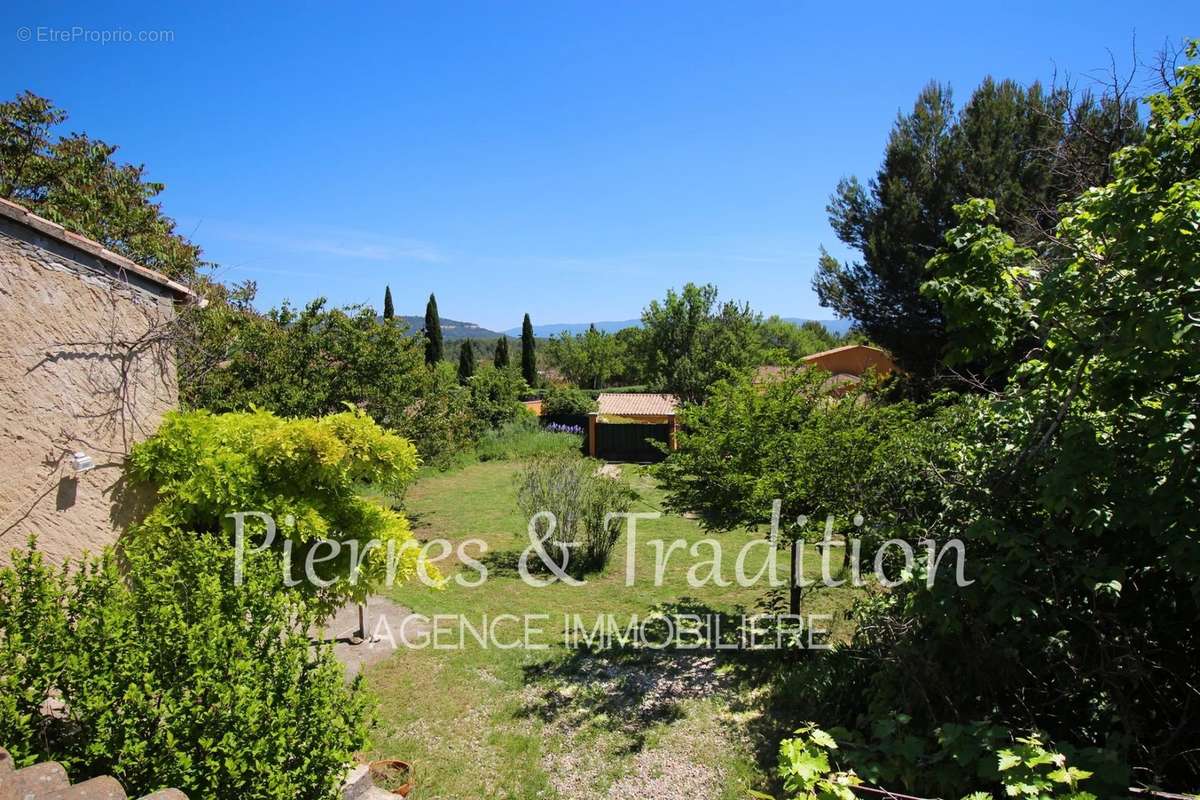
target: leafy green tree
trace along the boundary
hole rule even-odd
[[[469,390],[458,381],[456,365],[442,360],[431,368],[422,370],[423,383],[414,400],[407,406],[405,419],[396,426],[396,430],[414,443],[423,462],[442,468],[450,467],[455,455],[468,448],[475,441],[479,426],[473,412]]]
[[[528,391],[528,387],[522,378],[513,371],[493,368],[482,369],[467,381],[470,398],[470,405],[476,429],[476,434],[481,434],[488,430],[496,429],[518,417],[525,409],[520,400],[521,395]]]
[[[642,342],[645,333],[639,326],[630,326],[617,331],[612,335],[615,343],[615,347],[620,355],[619,369],[610,379],[612,385],[624,386],[641,385],[648,383],[644,370],[644,359],[639,356],[643,351]]]
[[[209,283],[200,288],[210,299],[208,307],[182,309],[179,365],[181,401],[185,407],[237,412],[255,407],[288,416],[319,416],[340,411],[348,403],[366,411],[373,419],[412,440],[425,462],[445,465],[450,455],[470,445],[476,433],[465,388],[458,384],[455,364],[439,361],[432,369],[423,366],[423,338],[409,336],[402,325],[380,323],[368,309],[326,309],[320,300],[298,312],[287,305],[260,315],[252,309],[253,284],[233,288]]]
[[[443,357],[443,334],[435,296],[431,293],[425,312],[424,330],[425,342],[425,364],[431,366],[439,362]]]
[[[747,306],[728,301],[717,306],[717,288],[711,285],[699,286],[688,282],[680,293],[669,290],[664,301],[653,300],[642,312],[643,332],[639,342],[646,377],[657,389],[674,394],[685,402],[696,402],[704,398],[713,383],[723,375],[762,364],[762,351],[757,333],[761,318]]]
[[[1003,226],[993,200],[979,199],[958,205],[959,224],[946,232],[923,292],[943,310],[955,362],[984,365],[997,377],[994,391],[958,397],[951,406],[867,403],[856,409],[804,401],[805,384],[719,385],[704,408],[685,408],[680,452],[666,461],[666,477],[681,506],[707,501],[720,524],[736,524],[776,496],[845,515],[857,505],[866,518],[864,537],[901,539],[920,554],[926,543],[962,542],[965,587],[953,579],[954,555],[932,581],[921,556],[894,587],[870,589],[855,610],[855,633],[846,645],[806,663],[783,684],[823,686],[803,706],[820,724],[863,728],[837,738],[860,744],[871,760],[839,764],[896,790],[927,796],[954,796],[984,779],[999,794],[1123,797],[1131,770],[1149,784],[1189,788],[1200,784],[1200,727],[1188,691],[1200,683],[1200,541],[1195,388],[1200,382],[1196,242],[1200,227],[1200,64],[1181,67],[1175,87],[1148,102],[1151,112],[1145,138],[1115,154],[1111,179],[1063,205],[1053,235],[1025,243]],[[802,755],[803,782],[818,777],[805,742],[792,742],[782,755]],[[871,423],[830,427],[844,413]],[[832,457],[807,442],[825,440]]]
[[[811,320],[798,325],[774,315],[762,321],[759,331],[762,346],[765,351],[764,358],[773,363],[789,363],[796,362],[804,356],[830,349],[842,342],[819,323]]]
[[[494,366],[499,369],[507,369],[510,363],[509,354],[508,340],[507,336],[501,336],[497,341],[495,346],[493,362]]]
[[[597,330],[593,324],[584,334],[572,334],[566,331],[550,340],[547,346],[547,356],[562,372],[573,383],[595,389],[603,388],[622,370],[625,357],[623,343],[613,335]]]
[[[531,387],[537,386],[537,371],[536,342],[529,314],[527,313],[523,317],[521,340],[521,366],[522,376],[527,384]]]
[[[843,317],[854,319],[870,339],[891,352],[906,370],[924,380],[934,375],[947,342],[941,307],[935,297],[919,293],[927,260],[940,247],[944,235],[955,223],[954,206],[971,197],[988,197],[996,203],[1002,228],[1025,242],[1054,226],[1057,204],[1108,178],[1108,156],[1141,135],[1135,104],[1121,97],[1084,95],[1075,102],[1064,92],[1046,92],[1037,82],[1029,87],[988,78],[975,91],[966,105],[956,113],[949,88],[932,82],[919,95],[911,113],[900,116],[891,132],[877,176],[865,188],[855,177],[841,181],[828,206],[831,224],[840,240],[858,253],[860,259],[842,264],[822,249],[813,285],[822,303]]]
[[[941,495],[931,494],[922,484],[925,465],[949,428],[949,419],[924,418],[912,403],[883,404],[875,401],[874,387],[864,386],[865,393],[830,394],[829,373],[819,369],[796,369],[764,383],[745,373],[717,381],[703,404],[687,404],[679,410],[678,448],[657,468],[659,477],[668,490],[667,505],[675,510],[701,512],[709,524],[721,530],[766,524],[774,499],[782,502],[782,518],[795,519],[799,514],[820,521],[833,514],[841,531],[854,513],[904,505],[904,520],[934,506]],[[896,530],[880,516],[871,520],[879,534]],[[822,534],[819,522],[808,533]]]
[[[460,382],[465,384],[475,373],[476,366],[471,339],[466,339],[461,344],[459,355],[458,368],[458,378]]]
[[[163,214],[155,198],[165,189],[165,184],[145,180],[145,166],[119,163],[113,158],[118,148],[79,132],[53,139],[53,130],[67,120],[67,114],[48,100],[27,91],[0,105],[0,196],[18,203],[76,233],[92,238],[110,249],[173,278],[193,279],[199,264],[200,248],[175,231],[175,221]]]
[[[390,286],[386,286],[383,307],[383,320],[389,320],[394,319],[395,315],[392,297],[390,290]]]
[[[902,708],[913,711],[910,734],[917,742],[934,740],[947,720],[985,719],[1023,730],[1041,729],[1081,754],[1100,747],[1116,754],[1110,765],[1136,767],[1142,781],[1187,788],[1200,784],[1200,757],[1188,743],[1200,738],[1197,717],[1184,699],[1200,679],[1200,639],[1193,632],[1200,610],[1200,535],[1194,388],[1200,381],[1200,333],[1186,310],[1197,307],[1195,240],[1200,233],[1200,64],[1189,63],[1168,93],[1149,98],[1150,118],[1144,139],[1115,154],[1111,180],[1064,205],[1052,238],[1023,244],[1000,224],[995,202],[982,198],[959,205],[960,224],[947,232],[923,291],[943,307],[955,362],[985,365],[1000,378],[996,392],[962,400],[965,419],[930,470],[941,499],[910,520],[909,542],[926,537],[964,542],[968,588],[915,575],[857,614],[854,654],[862,672],[844,673],[842,700],[825,710],[848,722],[873,709]],[[924,793],[923,776],[911,772],[899,789]]]
[[[247,292],[224,295],[227,301],[188,313],[187,322],[195,331],[183,350],[181,362],[181,396],[186,406],[224,412],[260,407],[284,416],[321,416],[343,410],[347,402],[361,408],[382,425],[400,428],[408,417],[408,409],[424,385],[419,339],[408,336],[402,326],[380,324],[372,308],[326,309],[322,298],[298,311],[287,304],[259,316],[249,306]]]

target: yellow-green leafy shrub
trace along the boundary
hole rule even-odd
[[[361,497],[355,487],[368,483],[394,494],[401,492],[417,469],[418,457],[411,442],[382,428],[362,412],[350,411],[314,419],[284,419],[265,411],[219,414],[194,411],[169,413],[155,436],[134,447],[130,460],[132,479],[156,488],[156,503],[134,532],[135,539],[151,539],[173,531],[221,533],[234,542],[239,512],[243,514],[245,550],[259,546],[268,534],[268,523],[260,514],[269,515],[277,527],[272,548],[283,557],[282,569],[296,588],[310,593],[324,611],[350,598],[361,599],[390,574],[398,582],[413,576],[418,554],[405,516]],[[330,586],[315,585],[305,577],[306,560],[312,555],[312,573]]]

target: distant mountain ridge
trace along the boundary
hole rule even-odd
[[[549,337],[558,335],[565,332],[575,334],[586,332],[593,325],[602,332],[611,333],[630,327],[640,327],[641,323],[640,319],[618,321],[604,321],[577,323],[557,323],[540,325],[534,324],[533,329],[536,337]],[[509,336],[519,337],[522,329],[518,326],[505,331]]]
[[[573,323],[552,323],[533,326],[535,337],[547,338],[565,333],[576,334],[584,333],[593,325],[602,332],[613,333],[626,328],[642,326],[639,318],[626,320]],[[520,337],[522,329],[518,326],[502,332],[485,328],[475,323],[441,317],[443,340],[450,341],[466,339],[496,339],[501,336]],[[799,325],[807,321],[819,322],[835,335],[844,335],[853,324],[847,320],[807,320],[803,318],[782,318],[786,321]],[[397,319],[403,321],[412,333],[420,332],[424,326],[424,316],[398,315]]]
[[[573,334],[584,333],[593,325],[600,331],[614,333],[625,328],[642,326],[639,318],[619,321],[600,321],[592,323],[553,323],[533,326],[535,337],[549,337],[559,335],[564,332]],[[782,318],[786,321],[799,325],[807,321],[814,321],[821,324],[832,333],[840,336],[848,332],[852,324],[849,320],[832,319],[820,320],[807,320],[803,318]],[[521,327],[509,328],[504,333],[510,336],[521,336]]]
[[[440,321],[444,340],[451,341],[466,339],[498,339],[503,333],[484,328],[474,323],[455,320],[442,317]],[[410,333],[418,333],[424,329],[424,316],[397,315],[396,319],[403,321],[407,326]]]
[[[841,336],[849,332],[853,325],[853,320],[837,319],[817,319],[811,320],[803,318],[782,318],[783,320],[800,326],[806,322],[816,322],[821,324],[834,335]]]

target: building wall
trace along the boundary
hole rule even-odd
[[[113,543],[129,518],[132,501],[123,491],[122,466],[131,445],[154,432],[164,413],[178,404],[173,350],[162,336],[164,325],[174,317],[173,299],[169,290],[142,277],[122,271],[95,256],[8,219],[0,217],[0,563],[8,561],[10,549],[22,547],[31,532],[38,535],[39,547],[56,563]],[[76,475],[70,461],[74,451],[83,451],[94,459],[96,468]]]
[[[805,364],[818,366],[832,373],[860,376],[869,369],[873,369],[881,376],[889,374],[896,368],[888,354],[877,348],[861,345],[853,345],[838,348],[806,357],[802,359]]]

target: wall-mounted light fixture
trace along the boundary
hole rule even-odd
[[[92,469],[96,466],[92,457],[81,451],[77,451],[72,455],[71,462],[73,468],[76,473],[85,472]]]

